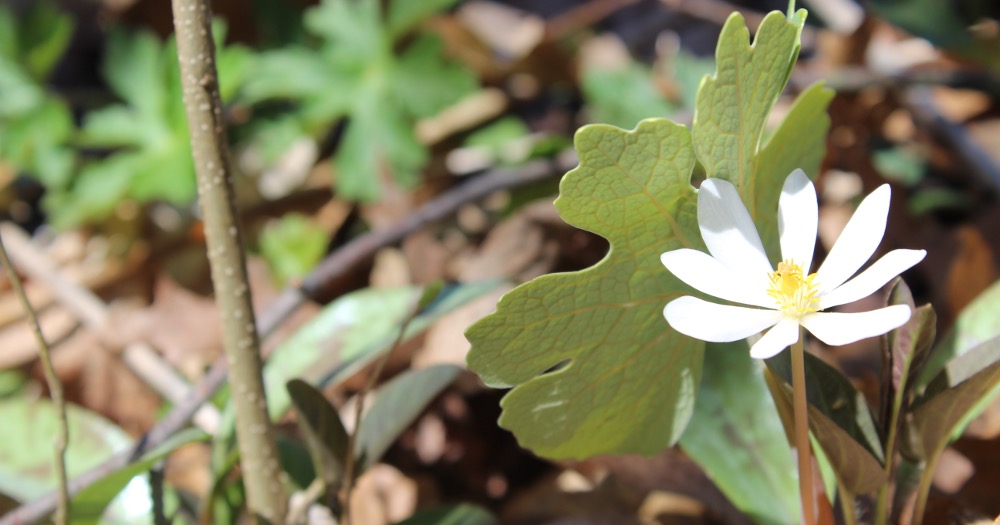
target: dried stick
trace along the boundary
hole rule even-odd
[[[577,162],[573,153],[569,150],[556,161],[534,161],[516,169],[497,169],[478,176],[430,201],[392,227],[367,233],[352,240],[326,257],[303,281],[299,288],[286,288],[259,317],[258,331],[264,338],[273,331],[311,297],[315,296],[330,282],[344,275],[356,266],[371,257],[380,248],[397,243],[425,226],[454,214],[461,206],[481,199],[497,191],[535,183],[571,169]],[[69,491],[73,494],[127,465],[161,444],[185,427],[194,414],[215,392],[225,382],[227,367],[225,359],[219,358],[202,379],[193,387],[185,400],[174,405],[173,409],[131,449],[117,454],[101,464],[70,480]],[[0,517],[0,525],[22,525],[39,522],[56,507],[56,493],[48,493]]]
[[[69,517],[70,503],[66,465],[66,451],[69,440],[69,433],[66,406],[61,383],[52,363],[50,350],[44,336],[36,314],[26,294],[21,281],[11,262],[0,235],[0,260],[5,268],[15,294],[20,298],[26,315],[31,325],[39,347],[39,353],[45,376],[58,419],[58,430],[54,444],[54,452],[58,483],[58,498],[54,522],[58,525],[67,525]]]
[[[249,512],[260,521],[274,524],[283,523],[287,510],[287,500],[273,427],[267,411],[260,349],[235,202],[230,157],[224,122],[211,28],[211,10],[208,0],[172,0],[173,11],[182,89],[199,192],[199,199],[204,221],[207,249],[216,301],[221,317],[223,349],[229,364],[229,380],[235,394],[232,398],[235,410],[237,442],[243,467],[243,479]]]

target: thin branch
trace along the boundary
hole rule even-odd
[[[529,163],[517,169],[498,169],[476,176],[471,176],[469,181],[438,196],[393,226],[361,235],[330,254],[305,277],[299,288],[287,288],[263,311],[258,320],[258,332],[264,337],[271,333],[309,299],[322,293],[327,284],[335,280],[370,258],[381,248],[395,244],[427,225],[450,216],[465,204],[483,199],[494,192],[535,183],[572,169],[578,163],[572,152],[568,150],[555,161],[542,160]],[[117,454],[101,464],[70,480],[69,491],[73,494],[122,468],[164,442],[185,427],[194,414],[215,392],[225,382],[227,370],[225,358],[219,358],[191,390],[187,398],[177,404],[132,448]],[[22,525],[39,522],[56,507],[56,493],[48,493],[0,517],[0,525]]]
[[[222,343],[230,369],[228,377],[234,393],[232,400],[235,409],[237,442],[243,467],[243,478],[248,509],[257,520],[275,524],[283,523],[287,510],[287,499],[273,426],[267,411],[260,346],[251,299],[245,256],[235,203],[230,154],[228,148],[211,27],[211,9],[208,0],[172,0],[182,90],[198,186],[199,200],[205,227],[206,243],[216,301],[221,315]]]
[[[53,365],[50,350],[44,336],[35,311],[27,297],[21,281],[8,255],[0,235],[0,260],[5,268],[15,294],[20,298],[26,315],[31,325],[39,347],[39,354],[50,393],[58,418],[58,429],[54,444],[54,451],[58,485],[58,495],[55,519],[56,525],[67,525],[69,519],[70,503],[66,465],[66,451],[69,440],[69,434],[65,400],[61,383]]]

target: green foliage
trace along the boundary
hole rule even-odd
[[[680,442],[685,451],[704,469],[733,505],[755,522],[763,524],[794,524],[801,514],[795,481],[795,469],[785,441],[785,433],[772,399],[762,380],[762,368],[750,357],[747,342],[707,345],[702,379],[691,420]]]
[[[343,479],[348,451],[348,434],[336,410],[320,391],[306,382],[297,379],[287,382],[286,389],[298,415],[297,422],[312,460],[315,474],[321,477],[326,487],[336,491]]]
[[[139,506],[135,498],[140,497],[148,498],[149,490],[144,478],[138,477],[147,472],[157,463],[181,446],[194,442],[207,440],[208,436],[202,431],[195,429],[189,429],[179,433],[126,467],[111,473],[81,491],[73,497],[71,505],[72,511],[72,524],[77,525],[93,525],[104,524],[110,521],[122,523],[136,523],[151,520],[151,503]],[[107,508],[117,496],[135,479],[141,480],[140,486],[146,491],[126,494],[131,500],[110,509]],[[106,519],[107,514],[113,516],[113,520]]]
[[[110,32],[103,76],[113,92],[123,102],[90,112],[85,116],[79,142],[82,146],[112,151],[107,157],[86,164],[69,187],[50,188],[46,203],[53,225],[64,227],[107,217],[122,200],[132,199],[141,203],[160,200],[182,205],[190,204],[196,196],[195,176],[180,84],[175,43],[172,39],[163,44],[149,31],[131,33],[118,29]],[[242,83],[250,65],[251,55],[246,48],[221,46],[225,31],[224,23],[216,23],[214,29],[218,54],[217,63],[223,100],[229,100]]]
[[[73,26],[71,18],[57,10],[47,2],[38,2],[18,20],[6,5],[0,5],[0,161],[35,176],[46,186],[61,186],[68,182],[74,162],[74,154],[68,146],[74,130],[72,116],[65,102],[48,91],[44,84],[57,61],[61,57],[72,34]]]
[[[48,400],[35,400],[24,397],[19,397],[0,401],[0,420],[5,422],[4,437],[0,442],[0,492],[22,501],[31,500],[56,487],[56,472],[53,463],[53,441],[49,438],[56,435],[58,415],[53,405]],[[115,452],[131,445],[131,440],[123,430],[96,414],[74,405],[67,405],[67,416],[71,438],[67,451],[67,470],[71,477],[103,462]]]
[[[839,372],[811,354],[806,353],[806,378],[810,428],[842,485],[854,495],[873,491],[888,479],[884,471],[884,452],[873,416],[863,395]],[[767,361],[768,371],[766,377],[787,432],[793,428],[790,352],[783,352]]]
[[[626,128],[632,127],[641,120],[652,117],[669,118],[676,110],[676,106],[668,101],[654,83],[649,68],[631,61],[622,68],[608,69],[593,67],[585,70],[582,77],[581,88],[589,104],[591,120]]]
[[[362,470],[371,467],[380,459],[396,439],[420,414],[433,399],[446,387],[454,381],[461,369],[453,365],[435,365],[427,368],[405,372],[386,384],[378,390],[375,403],[367,410],[358,430],[357,443],[357,454],[362,461],[360,465]]]
[[[741,15],[732,14],[723,29],[716,56],[717,74],[703,80],[696,104],[693,130],[665,120],[644,120],[631,132],[605,125],[586,126],[574,138],[581,165],[563,178],[557,208],[566,221],[610,240],[609,256],[595,266],[579,272],[543,276],[512,291],[499,302],[496,313],[481,320],[466,333],[473,346],[468,362],[489,386],[514,388],[502,401],[501,425],[512,430],[522,445],[545,457],[577,458],[606,453],[655,453],[678,440],[691,416],[702,371],[704,343],[678,334],[665,323],[660,310],[672,299],[692,291],[661,266],[658,256],[665,251],[685,247],[704,250],[696,224],[696,192],[689,180],[697,162],[711,175],[736,183],[768,247],[777,246],[776,201],[783,180],[795,166],[816,174],[829,121],[822,115],[831,94],[819,86],[807,91],[766,145],[761,143],[766,117],[781,92],[796,59],[805,11],[800,11],[790,20],[780,13],[770,13],[759,27],[752,47]]]
[[[1000,35],[985,28],[979,31],[970,30],[970,26],[995,17],[996,11],[994,2],[978,0],[957,0],[950,2],[941,2],[934,0],[872,0],[867,4],[875,14],[915,35],[926,39],[934,44],[966,58],[971,59],[996,70],[1000,69]]]
[[[443,61],[440,41],[429,35],[419,34],[397,54],[397,42],[419,22],[436,11],[454,4],[454,0],[436,0],[431,2],[389,1],[384,13],[377,0],[327,0],[305,13],[305,28],[320,41],[320,48],[292,47],[271,51],[262,56],[254,77],[247,84],[246,95],[251,101],[282,100],[294,102],[297,108],[290,118],[304,133],[317,137],[325,135],[338,120],[347,118],[348,124],[334,161],[337,189],[344,198],[370,200],[378,197],[381,175],[386,169],[400,184],[413,185],[429,154],[415,136],[412,126],[417,119],[432,116],[474,89],[475,81],[470,72],[455,64]]]
[[[259,240],[261,254],[268,265],[272,276],[279,285],[283,285],[290,280],[303,277],[321,260],[326,251],[329,237],[324,229],[304,215],[294,213],[285,215],[278,221],[268,224],[261,233]]]

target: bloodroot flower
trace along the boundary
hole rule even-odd
[[[762,359],[772,357],[799,340],[801,326],[828,345],[839,346],[885,333],[904,324],[912,313],[907,305],[896,305],[862,313],[831,313],[824,310],[866,297],[924,258],[925,250],[894,249],[855,277],[850,279],[874,253],[884,234],[890,198],[890,187],[884,184],[864,199],[823,263],[815,273],[810,274],[818,223],[818,204],[814,186],[802,170],[795,170],[786,178],[779,201],[778,216],[782,259],[775,270],[769,262],[756,229],[734,186],[724,180],[711,178],[703,182],[698,193],[698,221],[701,234],[710,254],[691,249],[679,249],[662,254],[661,262],[678,278],[700,292],[749,307],[717,304],[690,296],[679,297],[665,306],[664,315],[668,323],[680,333],[709,342],[732,342],[771,329],[751,347],[751,357]]]

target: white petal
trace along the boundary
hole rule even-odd
[[[898,275],[920,262],[926,255],[925,250],[909,250],[900,249],[892,251],[881,258],[864,271],[838,288],[821,297],[819,308],[823,309],[852,302],[872,294]]]
[[[710,178],[703,182],[699,189],[697,210],[699,227],[704,241],[713,257],[736,273],[758,274],[770,274],[773,270],[768,260],[757,231],[734,186],[730,183],[720,179]]]
[[[661,254],[661,261],[667,269],[683,282],[701,292],[729,301],[775,309],[775,300],[767,295],[767,276],[763,273],[751,280],[740,275],[735,274],[728,268],[704,252],[690,249],[680,249]]]
[[[782,258],[786,260],[791,260],[802,266],[804,271],[808,273],[812,260],[817,236],[818,218],[818,208],[816,192],[812,183],[802,169],[796,169],[787,177],[780,196],[778,208],[778,221]]]
[[[799,330],[799,322],[796,318],[785,317],[776,325],[772,328],[752,346],[750,353],[751,357],[759,359],[766,359],[776,355],[797,341],[800,335]]]
[[[664,309],[664,316],[672,328],[681,333],[699,339],[712,342],[729,342],[739,340],[759,332],[777,323],[784,315],[778,310],[763,310],[711,303],[691,296],[685,296],[669,302]]]
[[[896,305],[868,312],[852,313],[837,313],[819,312],[808,315],[802,319],[802,325],[811,333],[826,344],[833,346],[845,345],[863,339],[880,335],[900,326],[908,320],[911,314],[909,306],[905,305]]]
[[[818,287],[821,294],[828,292],[838,287],[854,274],[871,257],[884,235],[890,199],[890,189],[887,184],[881,186],[865,198],[852,217],[835,243],[826,259],[818,271]]]

